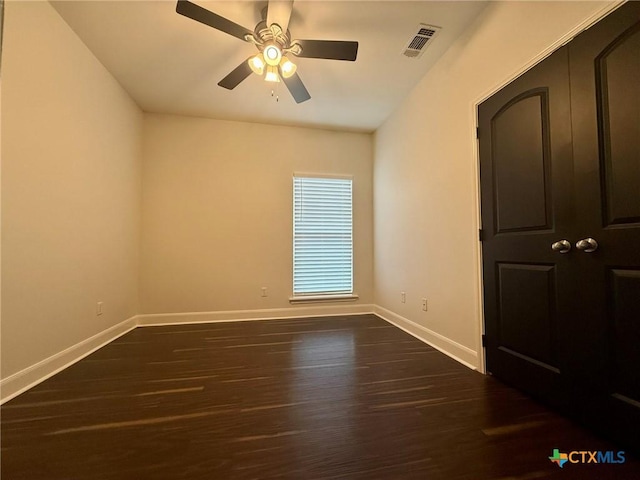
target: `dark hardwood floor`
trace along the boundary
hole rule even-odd
[[[555,447],[563,452],[619,449],[496,380],[474,372],[373,315],[138,328],[15,399],[2,406],[1,469],[3,479],[337,479],[627,479],[640,478],[640,464],[628,456],[625,464],[565,464],[562,470],[548,459]]]

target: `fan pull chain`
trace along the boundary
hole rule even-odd
[[[271,91],[271,96],[276,98],[276,103],[279,103],[279,95],[276,95],[273,89]]]

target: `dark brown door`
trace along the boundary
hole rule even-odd
[[[479,113],[483,243],[483,263],[487,370],[498,377],[568,411],[626,445],[640,450],[640,287],[640,3],[633,2],[620,8],[479,106]],[[564,254],[560,244],[553,244],[566,239],[571,249]]]
[[[573,281],[569,255],[554,251],[550,246],[555,242],[572,239],[571,223],[573,216],[573,178],[568,53],[567,48],[562,48],[479,106],[479,133],[483,237],[483,263],[486,353],[487,370],[502,379],[554,403],[566,403],[563,376],[568,355],[566,339],[571,329],[568,319],[573,305],[564,289]]]
[[[582,346],[580,355],[573,357],[576,372],[580,372],[580,383],[589,387],[584,401],[586,418],[593,418],[601,429],[614,432],[628,443],[640,444],[640,310],[640,2],[630,2],[576,38],[569,47],[570,66],[576,217],[576,240],[593,237],[598,244],[597,250],[590,252],[575,250],[572,260],[578,270],[576,313],[580,323],[572,338]]]

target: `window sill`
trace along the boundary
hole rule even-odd
[[[341,302],[354,301],[359,299],[359,296],[356,294],[335,294],[333,295],[304,295],[294,296],[289,298],[289,302],[292,304],[312,303],[335,302]]]

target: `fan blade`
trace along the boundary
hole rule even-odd
[[[278,24],[285,33],[287,31],[293,6],[293,0],[269,0],[267,12],[267,27],[274,23]]]
[[[218,85],[229,90],[232,90],[248,77],[252,72],[247,60],[245,60],[237,67],[218,83]]]
[[[302,53],[298,55],[299,57],[310,58],[331,59],[336,60],[355,61],[357,56],[358,48],[358,42],[352,41],[307,40],[295,40],[295,43],[299,43],[302,48]]]
[[[227,19],[186,0],[178,0],[176,8],[176,12],[182,15],[209,26],[240,39],[246,42],[245,35],[254,33],[252,31]]]
[[[294,74],[294,75],[288,78],[282,77],[285,84],[288,89],[292,95],[294,99],[298,104],[303,102],[309,100],[311,97],[305,86],[297,73]]]

